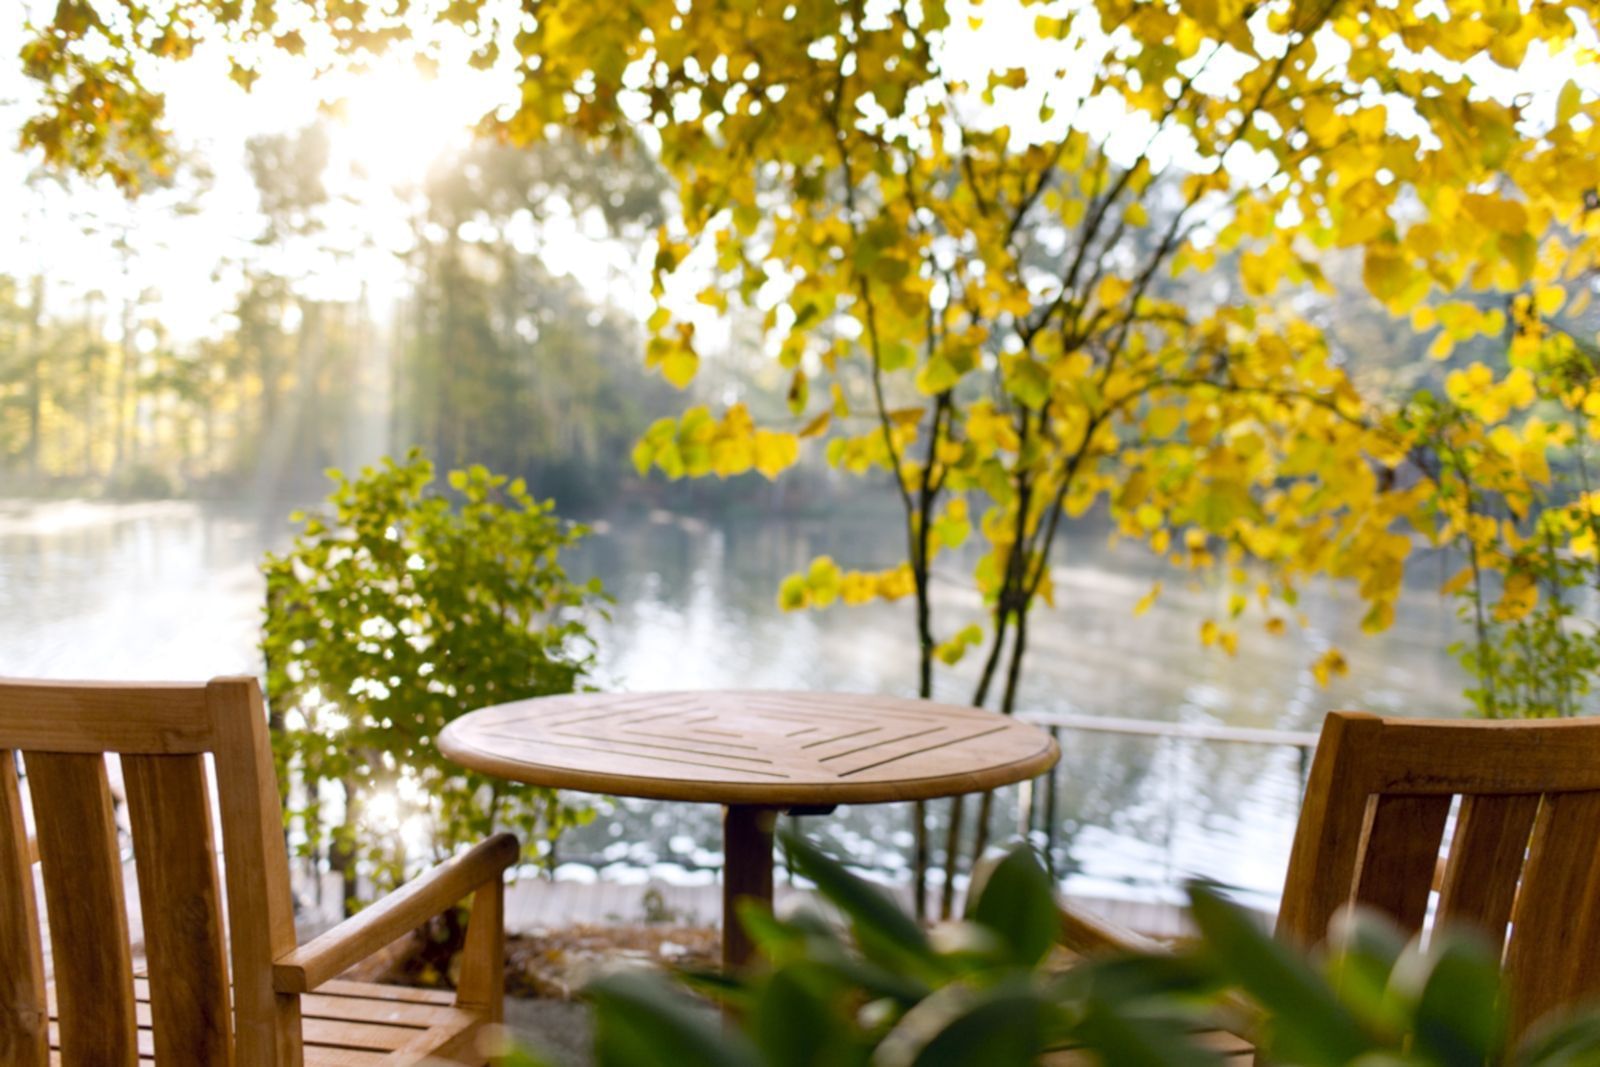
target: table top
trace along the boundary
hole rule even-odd
[[[570,694],[515,702],[475,711],[449,724],[437,738],[441,753],[472,770],[529,784],[643,798],[774,806],[827,805],[925,799],[984,790],[1034,777],[1054,765],[1060,754],[1054,741],[1039,727],[983,710],[892,697],[794,691],[688,691],[680,692]]]

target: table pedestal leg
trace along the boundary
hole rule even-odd
[[[773,895],[773,835],[777,813],[775,809],[755,806],[726,806],[724,818],[723,926],[723,970],[731,971],[741,967],[750,957],[753,946],[739,922],[737,902],[745,898],[752,898],[771,906]]]

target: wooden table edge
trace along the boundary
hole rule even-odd
[[[780,808],[821,803],[842,804],[873,804],[935,799],[984,791],[1031,779],[1053,768],[1060,758],[1059,745],[1040,730],[1043,745],[1037,752],[1023,758],[977,770],[903,781],[879,781],[854,783],[798,784],[791,788],[770,783],[709,782],[665,777],[648,778],[583,771],[504,757],[457,739],[451,723],[437,736],[438,752],[469,770],[530,785],[590,793],[653,800]]]

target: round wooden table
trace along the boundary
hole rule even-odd
[[[745,962],[752,948],[736,918],[735,902],[748,896],[772,903],[772,830],[779,811],[823,815],[838,805],[920,800],[985,790],[1034,777],[1053,766],[1060,754],[1054,741],[1038,727],[978,709],[881,696],[781,691],[688,691],[619,694],[583,693],[519,701],[475,711],[449,724],[437,738],[440,751],[458,764],[486,774],[535,785],[604,794],[724,805],[723,957],[729,968]]]

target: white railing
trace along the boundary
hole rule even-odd
[[[1289,731],[1207,724],[1135,719],[1056,712],[1019,712],[1016,717],[1044,728],[1059,743],[1061,731],[1067,731],[1150,737],[1183,741],[1289,747],[1297,750],[1302,796],[1312,756],[1320,734],[1308,731]],[[1045,839],[1042,851],[1053,876],[1055,872],[1055,843],[1057,823],[1057,783],[1059,764],[1044,774],[1042,818]],[[1038,789],[1030,786],[1024,809],[1025,826],[1031,836],[1036,820]]]

